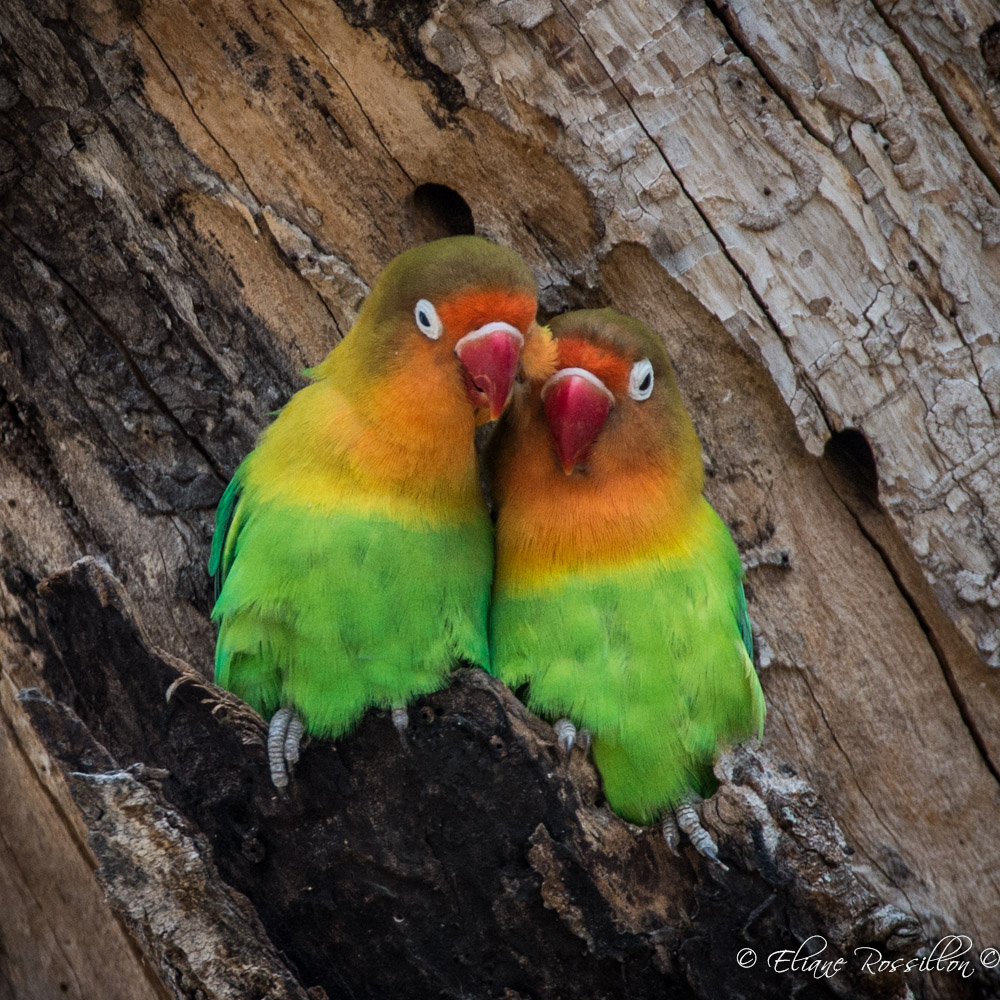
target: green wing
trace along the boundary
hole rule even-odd
[[[221,624],[216,654],[216,682],[243,698],[267,718],[281,705],[294,705],[311,733],[335,738],[352,727],[369,706],[389,707],[443,686],[457,658],[487,666],[486,623],[492,566],[492,531],[485,511],[472,522],[445,527],[417,527],[345,510],[329,516],[296,506],[253,503],[247,492],[232,484],[220,506],[219,523],[210,566],[222,586],[212,617]]]
[[[213,582],[213,600],[218,601],[231,561],[231,555],[238,531],[233,531],[233,523],[241,491],[243,465],[241,464],[221,497],[216,513],[216,522],[212,542],[208,570]]]
[[[760,732],[764,713],[763,697],[750,657],[750,634],[738,556],[724,525],[709,508],[713,523],[713,545],[693,558],[671,564],[653,563],[599,576],[578,574],[560,579],[544,592],[494,598],[491,625],[492,659],[497,675],[512,687],[529,682],[528,706],[552,719],[563,714],[593,733],[595,762],[602,774],[606,797],[614,810],[633,822],[651,823],[665,808],[677,805],[691,789],[705,795],[713,790],[712,765],[720,746]]]

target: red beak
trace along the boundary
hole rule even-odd
[[[497,419],[507,403],[517,370],[520,352],[524,342],[523,335],[512,325],[502,322],[491,322],[463,336],[456,345],[455,352],[464,369],[466,395],[473,407],[489,409],[490,419]]]
[[[585,369],[567,368],[556,372],[542,387],[542,398],[548,424],[562,468],[567,475],[571,475],[576,465],[587,460],[591,449],[601,431],[614,404],[614,397],[601,380]]]

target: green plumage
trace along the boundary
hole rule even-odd
[[[210,569],[226,581],[212,617],[221,623],[216,658],[216,682],[240,696],[267,718],[281,705],[293,705],[312,734],[336,738],[351,728],[368,707],[391,707],[444,686],[457,658],[487,666],[486,619],[492,564],[491,527],[485,513],[473,521],[444,528],[403,526],[386,518],[343,510],[332,516],[319,516],[305,509],[271,503],[236,502],[224,551],[225,513],[238,495],[239,472],[222,502]]]
[[[603,573],[582,572],[553,579],[543,588],[516,595],[496,595],[491,610],[491,654],[496,674],[512,688],[529,683],[527,704],[548,719],[563,716],[592,731],[594,760],[603,777],[605,795],[615,811],[632,822],[647,824],[682,801],[690,790],[707,797],[714,789],[712,766],[720,744],[757,734],[763,722],[763,700],[750,658],[749,631],[738,556],[724,525],[702,499],[712,526],[711,543],[691,558],[640,564]]]
[[[369,707],[395,708],[446,685],[449,672],[462,660],[488,668],[487,617],[493,566],[492,527],[479,489],[473,438],[475,418],[468,373],[457,350],[461,337],[494,320],[525,334],[534,317],[535,285],[529,270],[514,252],[472,236],[439,240],[403,253],[385,268],[346,338],[309,375],[314,381],[294,395],[238,469],[220,502],[209,568],[215,579],[216,680],[268,718],[279,708],[292,708],[310,733],[335,739],[351,729]],[[417,325],[416,312],[438,322],[432,334]]]
[[[766,707],[752,661],[752,642],[739,557],[726,526],[704,498],[700,446],[661,339],[641,323],[608,309],[568,313],[550,324],[560,356],[556,375],[528,384],[498,426],[487,463],[497,516],[496,569],[490,619],[491,662],[495,674],[512,688],[526,687],[526,704],[551,721],[564,717],[591,732],[594,757],[609,805],[628,821],[647,825],[688,800],[714,792],[713,764],[721,748],[761,733]],[[564,432],[583,427],[594,437],[565,472]]]

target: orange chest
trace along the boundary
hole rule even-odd
[[[708,505],[682,481],[672,477],[661,467],[620,465],[612,474],[577,472],[567,477],[556,467],[546,441],[545,447],[525,448],[512,455],[498,484],[497,569],[499,584],[526,585],[555,571],[592,568],[610,569],[657,557],[682,557],[698,540],[701,510]]]

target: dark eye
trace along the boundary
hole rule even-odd
[[[416,304],[414,311],[415,320],[419,331],[430,339],[435,340],[441,336],[442,324],[434,306],[429,300],[421,299]]]
[[[654,381],[654,374],[651,362],[647,359],[642,359],[634,364],[630,373],[628,392],[632,398],[641,401],[649,398],[652,392]]]

